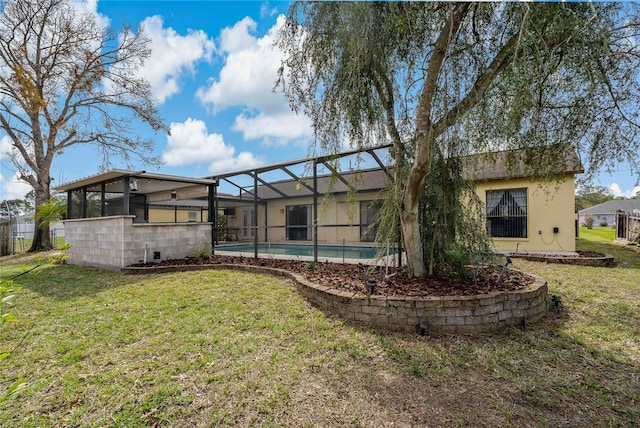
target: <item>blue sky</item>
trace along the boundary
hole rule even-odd
[[[272,91],[282,55],[271,46],[287,11],[289,1],[148,1],[90,0],[80,7],[97,14],[100,20],[119,29],[123,21],[135,28],[142,24],[150,40],[154,53],[141,72],[151,83],[163,117],[171,128],[171,135],[151,133],[148,128],[140,127],[140,134],[155,138],[156,154],[165,162],[159,169],[136,165],[148,171],[197,177],[209,174],[305,157],[313,140],[309,118],[292,114],[283,96]],[[92,147],[76,147],[68,150],[54,161],[51,173],[55,184],[70,181],[99,172],[100,163]],[[640,187],[634,188],[636,180],[623,164],[615,175],[602,173],[597,184],[610,187],[616,195],[632,196]],[[16,182],[13,170],[3,161],[0,180],[0,199],[22,198],[31,187]],[[0,143],[7,144],[6,136],[0,130]],[[116,161],[114,167],[126,167]]]

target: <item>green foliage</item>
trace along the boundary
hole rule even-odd
[[[278,79],[293,109],[310,115],[319,145],[326,151],[338,151],[346,139],[356,148],[391,142],[394,175],[382,213],[392,216],[379,223],[388,240],[395,237],[400,221],[410,270],[423,274],[422,259],[442,261],[460,231],[431,203],[418,203],[418,198],[441,198],[438,188],[422,190],[433,185],[431,164],[447,158],[500,149],[528,148],[523,173],[550,178],[571,167],[555,146],[558,141],[570,141],[592,172],[615,165],[624,158],[635,172],[639,172],[640,134],[640,92],[636,84],[640,77],[640,57],[637,45],[628,45],[629,36],[639,31],[638,5],[630,3],[567,4],[396,2],[317,2],[295,1],[277,44],[286,52]],[[422,230],[416,227],[416,218],[423,222]],[[424,240],[419,230],[432,235]],[[426,248],[415,244],[429,242]],[[421,248],[427,255],[418,254]]]
[[[467,276],[467,267],[486,263],[494,257],[484,225],[477,220],[481,218],[483,205],[476,195],[473,184],[461,178],[461,164],[459,158],[445,158],[439,155],[431,165],[431,170],[426,179],[428,185],[424,187],[420,200],[421,224],[421,231],[423,238],[423,252],[429,275],[433,275],[436,272],[446,273],[461,277]]]
[[[46,225],[51,225],[65,218],[67,209],[66,198],[58,197],[48,199],[44,204],[42,204],[36,207],[36,218],[40,220],[41,224]]]
[[[15,298],[15,292],[19,291],[19,288],[15,286],[13,281],[9,280],[10,281],[0,281],[0,327],[5,329],[5,324],[18,322],[16,318],[12,313],[8,311],[8,308],[12,306]],[[0,395],[0,403],[19,394],[25,386],[25,383],[23,379],[19,379],[13,383],[3,395]],[[0,363],[10,357],[11,354],[10,350],[0,349]],[[6,345],[5,341],[0,344]]]
[[[211,257],[211,247],[206,245],[201,247],[200,247],[189,252],[189,257],[199,258],[202,259],[206,259]]]
[[[602,220],[599,224],[600,227],[606,227],[608,226],[608,222],[606,220]]]
[[[609,188],[602,186],[595,186],[585,185],[577,181],[577,186],[578,190],[575,197],[575,208],[577,212],[583,209],[615,199]]]
[[[71,249],[71,245],[67,243],[65,243],[60,248],[61,252],[53,256],[50,256],[47,258],[50,264],[65,264],[68,257],[67,252],[70,247]]]

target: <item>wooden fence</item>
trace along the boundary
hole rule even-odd
[[[10,221],[6,220],[2,220],[4,221],[0,221],[0,256],[3,256],[11,254],[12,248],[11,249],[12,239],[12,230]]]
[[[637,241],[640,236],[640,216],[621,211],[616,212],[616,239],[632,242]]]

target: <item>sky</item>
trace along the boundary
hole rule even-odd
[[[151,41],[152,55],[139,72],[150,81],[162,116],[170,127],[170,135],[151,132],[148,127],[139,126],[138,134],[155,139],[155,153],[164,163],[159,168],[140,165],[133,166],[150,172],[197,177],[306,157],[314,140],[309,118],[293,114],[280,90],[274,90],[277,70],[284,55],[272,45],[283,22],[290,2],[286,1],[216,1],[210,0],[188,1],[89,0],[77,7],[96,14],[100,22],[119,28],[125,23],[135,28],[141,25]],[[101,165],[94,147],[77,146],[68,149],[54,160],[51,172],[54,186],[98,173]],[[615,174],[601,173],[593,184],[609,187],[615,196],[634,196],[640,189],[626,166],[622,164]],[[18,181],[9,163],[3,158],[0,174],[0,200],[22,198],[32,188]],[[0,151],[5,152],[9,142],[8,137],[0,130]],[[127,168],[124,163],[114,162],[114,168]]]

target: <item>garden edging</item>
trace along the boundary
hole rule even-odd
[[[205,264],[207,265],[187,266],[132,267],[121,269],[125,274],[140,274],[156,272],[173,272],[208,269],[232,269],[255,273],[263,273],[291,279],[295,282],[298,292],[312,305],[325,312],[333,314],[359,325],[391,331],[427,334],[469,334],[497,332],[509,326],[523,326],[540,320],[547,312],[549,305],[547,283],[543,278],[530,274],[536,281],[525,289],[468,296],[421,297],[403,296],[385,296],[373,295],[369,297],[362,294],[338,290],[310,282],[300,275],[281,269],[255,266],[231,264]]]

